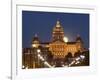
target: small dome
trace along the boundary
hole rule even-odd
[[[36,33],[35,36],[33,38],[32,43],[39,43],[39,39]]]
[[[78,41],[82,42],[82,40],[80,36],[81,35],[77,35],[76,41]]]
[[[55,27],[53,28],[53,32],[59,32],[57,31],[63,32],[63,29],[60,23],[60,21],[57,21]]]

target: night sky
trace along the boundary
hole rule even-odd
[[[68,36],[69,41],[75,41],[77,35],[79,34],[81,37],[84,43],[84,46],[87,48],[89,48],[89,14],[72,13],[60,13],[56,12],[58,13],[54,12],[43,12],[27,11],[22,11],[22,44],[23,48],[30,47],[31,47],[32,38],[33,38],[35,34],[37,34],[40,40],[40,41],[45,42],[45,41],[47,42],[51,41],[52,34],[52,30],[55,25],[56,25],[56,21],[59,20],[64,29],[64,33],[67,38]]]

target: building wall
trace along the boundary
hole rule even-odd
[[[53,42],[55,43],[50,43],[49,46],[49,50],[51,51],[55,58],[58,58],[56,57],[60,58],[64,58],[69,52],[73,54],[71,55],[74,56],[76,52],[81,51],[82,51],[83,48],[82,48],[81,44],[76,45],[78,44],[77,43],[73,44],[67,44],[63,42]]]

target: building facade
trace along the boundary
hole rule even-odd
[[[63,62],[64,64],[64,61],[67,55],[68,56],[70,52],[73,58],[74,56],[75,58],[75,54],[79,52],[80,55],[80,53],[85,51],[82,39],[81,38],[79,35],[77,36],[75,41],[73,42],[65,42],[64,39],[64,30],[59,20],[58,22],[57,20],[56,24],[53,29],[52,33],[52,37],[50,42],[42,42],[40,41],[38,36],[36,34],[34,37],[32,41],[31,48],[25,48],[23,49],[22,58],[22,68],[42,68],[47,67],[51,65],[54,66],[52,65],[60,66]]]

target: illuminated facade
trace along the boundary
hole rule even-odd
[[[53,29],[52,37],[52,41],[49,45],[49,49],[52,53],[56,59],[57,57],[60,58],[64,58],[70,51],[74,57],[74,54],[78,51],[83,51],[84,47],[83,49],[83,43],[80,37],[81,36],[77,36],[76,41],[74,42],[65,42],[64,39],[64,31],[59,21],[57,21],[56,25]]]
[[[80,36],[79,35],[77,36],[75,41],[73,42],[68,42],[64,41],[64,30],[60,23],[60,21],[57,21],[57,22],[53,29],[52,33],[52,37],[50,42],[46,42],[42,43],[39,39],[37,35],[36,34],[32,41],[32,47],[30,48],[25,48],[23,49],[22,64],[24,65],[23,69],[24,67],[33,68],[41,68],[49,66],[50,67],[54,65],[59,66],[61,66],[64,61],[67,55],[68,56],[70,52],[73,58],[74,56],[75,58],[75,54],[81,55],[80,54],[85,51],[83,44],[83,42]]]

